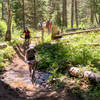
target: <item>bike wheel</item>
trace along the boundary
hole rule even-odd
[[[35,84],[36,79],[35,76],[36,65],[36,62],[34,62],[32,68],[32,80]]]
[[[35,83],[36,80],[35,75],[35,71],[33,71],[32,74],[32,83]]]

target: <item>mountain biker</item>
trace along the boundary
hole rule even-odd
[[[27,38],[29,42],[30,38],[30,32],[28,28],[29,27],[25,27],[24,32],[23,31],[22,35],[25,34],[25,40],[27,40]]]
[[[30,76],[32,77],[32,82],[33,84],[35,80],[35,76],[36,64],[37,62],[35,58],[35,54],[38,58],[38,62],[40,59],[40,57],[38,53],[34,47],[34,45],[32,44],[30,44],[28,49],[26,50],[25,57],[25,61],[28,63],[29,67]],[[33,69],[33,73],[32,71]]]

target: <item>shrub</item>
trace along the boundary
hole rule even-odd
[[[7,28],[6,23],[3,21],[1,21],[0,24],[0,36],[4,36]]]
[[[80,64],[86,65],[87,64],[91,64],[92,60],[93,62],[94,57],[93,53],[92,50],[93,52],[92,47],[90,47],[78,45],[79,46],[73,46],[71,52],[70,51],[71,55],[70,59],[75,65]]]
[[[86,46],[76,45],[67,45],[67,46],[62,44],[62,43],[53,44],[47,43],[43,43],[45,44],[41,44],[37,46],[36,47],[36,48],[39,53],[41,57],[41,59],[38,65],[38,69],[44,70],[48,70],[54,72],[52,73],[56,73],[58,71],[62,73],[63,73],[67,70],[65,70],[67,66],[67,64],[70,64],[75,66],[78,65],[91,65],[93,62],[98,53],[99,52],[95,52],[94,49],[94,48]]]
[[[48,70],[53,72],[57,71],[62,72],[64,72],[64,67],[65,69],[67,62],[68,64],[69,53],[70,49],[69,51],[69,47],[67,47],[62,44],[58,43],[57,44],[43,43],[45,44],[41,44],[36,47],[36,48],[39,53],[41,57],[41,59],[39,63],[38,64],[38,69],[44,70]]]
[[[12,47],[8,46],[5,50],[3,56],[4,60],[5,59],[11,60],[13,57],[15,53],[15,52]]]
[[[12,47],[9,46],[5,49],[0,50],[0,73],[4,68],[4,66],[8,65],[8,62],[11,61],[15,53],[15,52]]]

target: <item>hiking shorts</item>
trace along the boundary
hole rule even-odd
[[[25,36],[25,40],[28,39],[30,39],[30,36]]]
[[[28,61],[28,63],[30,66],[30,67],[37,61],[35,59],[33,60]]]

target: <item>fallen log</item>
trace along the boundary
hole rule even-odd
[[[69,29],[66,29],[66,31],[74,31],[82,29],[80,28],[73,28]]]
[[[41,38],[39,36],[35,36],[31,38],[37,38],[35,39]]]
[[[100,31],[100,28],[95,28],[97,29],[91,29],[79,31],[66,33],[62,33],[59,35],[55,35],[56,39],[58,37],[66,36],[67,35],[71,35],[83,33],[94,32]]]
[[[2,43],[1,45],[0,43],[0,49],[6,48],[7,46],[7,44],[6,43]]]
[[[96,46],[100,46],[100,43],[75,43],[76,46],[77,44],[80,45],[91,45]],[[64,43],[65,45],[69,45],[73,43]]]
[[[76,77],[81,77],[85,79],[87,79],[92,82],[95,83],[100,83],[100,74],[97,74],[91,71],[85,71],[83,72],[80,68],[74,67],[70,67],[68,70],[70,75]]]

